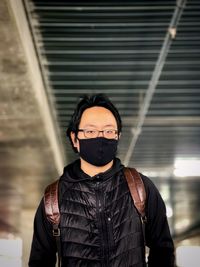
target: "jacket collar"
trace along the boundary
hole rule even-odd
[[[115,157],[112,167],[105,172],[101,173],[98,174],[92,177],[85,173],[83,171],[80,167],[80,159],[77,160],[65,167],[64,170],[63,174],[61,177],[61,179],[67,180],[69,182],[78,182],[86,180],[89,180],[87,181],[98,179],[99,181],[103,181],[108,179],[114,175],[118,172],[124,167],[121,163],[120,159],[116,158]]]

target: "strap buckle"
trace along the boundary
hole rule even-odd
[[[147,222],[147,216],[141,216],[141,220],[142,224],[146,224]]]
[[[58,228],[56,228],[52,230],[53,234],[53,236],[58,237],[56,236],[60,236],[60,229]]]

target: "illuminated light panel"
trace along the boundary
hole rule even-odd
[[[176,249],[176,263],[178,267],[199,267],[200,259],[200,246],[181,246]]]
[[[200,178],[200,159],[194,158],[178,158],[175,160],[174,167],[174,175],[177,177],[190,177],[199,176]]]
[[[188,218],[186,218],[184,219],[179,222],[175,224],[175,229],[178,231],[180,231],[188,227],[189,227],[189,226],[191,222],[192,221]]]
[[[167,205],[166,206],[166,214],[168,218],[171,218],[173,215],[173,210],[171,206]]]
[[[22,267],[22,240],[19,238],[15,238],[17,239],[0,239],[0,266],[5,267]]]

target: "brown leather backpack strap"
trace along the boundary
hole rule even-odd
[[[124,173],[127,181],[134,204],[140,214],[142,218],[145,218],[145,209],[146,197],[146,193],[145,189],[144,184],[140,175],[135,168],[124,168]]]
[[[44,198],[44,204],[46,216],[48,221],[52,224],[52,228],[53,236],[55,237],[58,255],[58,267],[62,266],[61,265],[61,250],[60,231],[59,225],[60,221],[60,215],[58,197],[58,190],[59,180],[56,180],[56,181],[46,187],[48,188],[45,189]]]
[[[47,218],[52,224],[56,224],[58,225],[60,221],[60,215],[58,201],[58,186],[59,180],[56,180],[56,181],[46,187],[48,188],[45,189],[44,198],[44,203],[45,211]]]
[[[124,170],[125,177],[127,181],[132,198],[135,206],[137,210],[140,214],[142,226],[143,238],[144,242],[144,246],[146,246],[146,239],[145,230],[145,226],[147,222],[147,218],[145,212],[146,197],[146,193],[143,181],[140,175],[137,171],[137,170],[133,168],[129,168],[125,167]]]

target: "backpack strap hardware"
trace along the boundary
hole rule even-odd
[[[60,227],[59,229],[58,225],[53,225],[53,230],[52,230],[54,238],[55,237],[59,237],[60,235]]]
[[[141,220],[143,224],[146,224],[147,222],[147,217],[145,216],[140,218],[142,219]]]
[[[60,215],[58,197],[58,190],[59,180],[57,180],[48,186],[47,187],[44,194],[44,203],[45,211],[47,219],[52,225],[53,229],[52,230],[53,236],[55,237],[57,249],[58,259],[58,267],[62,266],[61,265],[61,251],[60,232],[59,224],[60,222]]]

